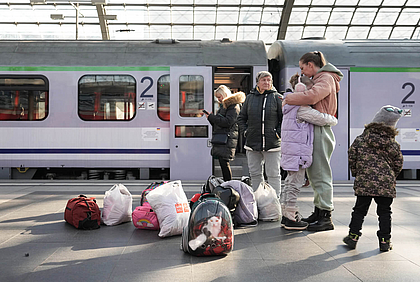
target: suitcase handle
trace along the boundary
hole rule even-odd
[[[77,197],[82,199],[79,200],[93,200],[96,204],[96,197],[89,197],[89,198],[85,195],[81,194]]]

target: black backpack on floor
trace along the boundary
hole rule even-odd
[[[212,192],[213,193],[219,197],[224,203],[230,211],[232,215],[235,210],[240,199],[240,196],[238,192],[228,185],[224,186],[219,185],[214,188]]]

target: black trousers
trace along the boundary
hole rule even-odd
[[[221,158],[219,158],[219,162],[221,167],[223,178],[224,181],[228,181],[232,180],[232,174],[230,165],[228,160],[225,160]]]
[[[349,223],[350,232],[355,234],[362,235],[361,231],[364,220],[365,215],[366,216],[373,198],[377,205],[376,212],[378,216],[379,225],[379,229],[377,233],[378,238],[382,238],[389,239],[391,238],[391,205],[393,201],[393,198],[381,197],[357,196],[356,202],[353,208],[352,216],[350,224]]]

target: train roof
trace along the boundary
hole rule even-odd
[[[242,41],[216,40],[202,41],[198,40],[188,41],[164,40],[151,40],[149,41],[0,41],[0,66],[223,66],[232,65],[236,66],[267,65],[267,54],[263,41]]]
[[[346,40],[338,41],[316,40],[302,40],[290,41],[285,40],[274,42],[268,51],[268,59],[279,59],[283,67],[294,67],[299,66],[299,60],[303,54],[313,51],[319,51],[323,52],[327,60],[338,67],[420,67],[420,40]]]

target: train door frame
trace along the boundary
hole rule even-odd
[[[213,67],[213,89],[215,90],[221,85],[225,85],[234,93],[241,91],[247,95],[253,87],[253,66],[234,66],[218,66]],[[242,134],[239,134],[238,143],[235,154],[237,156],[241,154],[246,158],[245,153],[244,145],[245,141]],[[213,96],[213,103],[212,112],[216,113],[218,109],[218,103],[217,99]],[[213,170],[213,175],[215,175],[216,167],[219,166],[218,160],[213,158],[213,164],[212,166]],[[238,160],[238,164],[241,164],[243,173],[242,174],[247,173],[243,170],[247,171],[247,167],[244,168],[242,162]],[[232,76],[238,75],[242,76],[236,79]]]
[[[349,107],[350,103],[349,90],[349,75],[350,73],[348,68],[337,67],[342,72],[344,76],[340,83],[340,90],[337,95],[337,114],[338,124],[332,128],[333,130],[336,142],[334,151],[331,158],[331,166],[333,175],[333,179],[342,180],[350,180],[348,164],[348,159],[341,156],[347,156],[347,152],[350,145],[349,142],[349,135],[350,131],[349,122],[349,114],[350,116]]]
[[[212,109],[213,94],[212,87],[212,67],[170,67],[170,74],[170,135],[169,141],[170,151],[170,179],[191,180],[206,180],[212,173],[212,159],[210,153],[211,126],[200,108],[196,116],[187,117],[180,115],[180,102],[179,97],[185,94],[180,93],[180,76],[202,76],[204,80],[203,89],[204,93],[203,100],[204,104],[203,109]]]

